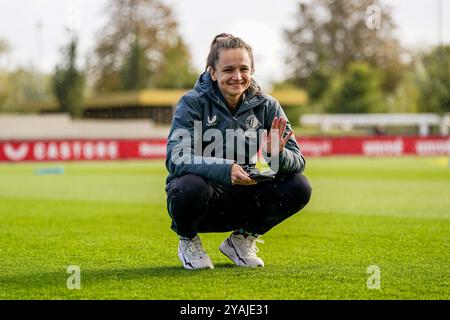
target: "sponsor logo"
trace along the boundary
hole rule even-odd
[[[214,115],[211,119],[209,115],[207,118],[207,125],[208,127],[217,125],[217,115]]]
[[[15,147],[9,143],[5,143],[7,144],[4,144],[3,149],[5,155],[8,160],[13,161],[20,161],[24,159],[25,159],[28,154],[29,149],[29,145],[27,143],[23,143],[21,144],[17,147]]]
[[[19,161],[27,159],[31,160],[40,161],[67,160],[83,160],[106,159],[115,159],[119,158],[119,147],[117,142],[93,141],[85,141],[81,142],[75,141],[60,141],[56,142],[37,142],[21,143],[19,146],[15,147],[10,143],[4,143],[3,148],[6,161]]]
[[[428,141],[417,141],[415,144],[416,153],[419,155],[450,155],[450,140],[430,140]]]
[[[62,142],[36,143],[33,147],[33,156],[35,160],[66,160],[81,159],[85,160],[98,159],[114,159],[118,158],[118,146],[116,142],[105,142],[101,141],[97,142],[76,142]]]
[[[364,141],[362,146],[364,155],[373,156],[401,155],[403,154],[404,149],[404,145],[402,140],[389,141],[379,140],[374,141]]]
[[[328,141],[307,141],[305,142],[301,141],[300,144],[300,148],[302,152],[306,155],[315,155],[313,156],[328,154],[332,153],[332,144]]]
[[[167,145],[163,144],[139,143],[139,156],[142,157],[164,157],[166,154],[166,146]]]

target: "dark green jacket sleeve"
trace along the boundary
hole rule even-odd
[[[195,122],[202,123],[202,118],[201,107],[195,96],[188,94],[181,99],[176,108],[168,140],[167,146],[166,165],[167,169],[172,176],[177,177],[187,174],[195,174],[219,183],[226,184],[231,184],[231,167],[234,161],[224,159],[205,157],[202,156],[202,149],[201,136],[202,132],[194,131]]]

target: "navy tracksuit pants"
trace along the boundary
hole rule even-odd
[[[262,235],[292,215],[304,208],[310,200],[311,194],[311,187],[306,177],[299,173],[277,175],[276,179],[250,186],[230,185],[221,185],[196,175],[189,174],[174,179],[166,187],[168,211],[172,219],[172,229],[180,236],[192,238],[198,233],[207,232],[226,232],[241,229],[254,234]]]

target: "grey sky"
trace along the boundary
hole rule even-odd
[[[204,67],[204,63],[209,45],[214,35],[223,32],[230,32],[243,38],[253,46],[256,60],[257,76],[265,85],[284,76],[283,60],[286,47],[282,37],[282,30],[293,25],[293,16],[296,11],[297,0],[230,0],[226,1],[196,0],[163,0],[167,4],[171,5],[179,22],[180,31],[189,45],[195,66],[200,70]],[[34,66],[42,70],[51,71],[59,59],[59,48],[68,41],[63,27],[67,24],[79,26],[81,52],[83,57],[87,56],[94,46],[97,33],[106,20],[102,12],[109,0],[18,0],[12,1],[0,0],[0,38],[6,39],[11,44],[11,53],[0,60],[0,67],[12,67],[18,64]],[[439,42],[438,19],[438,0],[392,0],[384,2],[392,7],[394,19],[398,26],[398,35],[403,44],[410,47],[423,49]],[[441,33],[445,42],[450,44],[450,2],[442,0],[442,12],[443,26]],[[43,26],[39,29],[37,25],[40,20]]]

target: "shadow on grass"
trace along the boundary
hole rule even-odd
[[[80,275],[81,274],[82,283],[87,283],[110,281],[124,281],[149,278],[150,277],[155,277],[159,279],[168,278],[174,279],[200,276],[202,277],[209,276],[214,277],[218,271],[223,270],[241,269],[231,264],[223,263],[218,263],[213,270],[208,269],[196,270],[186,270],[181,266],[157,266],[136,268],[96,269],[84,269],[81,267]],[[37,272],[25,274],[0,275],[0,286],[4,289],[9,290],[32,288],[65,287],[68,279],[72,274],[66,273],[66,268],[60,271],[46,272]]]

